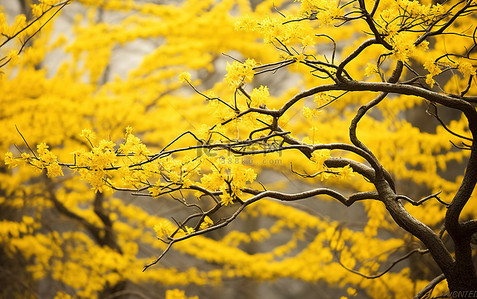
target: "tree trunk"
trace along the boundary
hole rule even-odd
[[[448,285],[450,292],[451,298],[456,299],[462,299],[477,298],[477,278],[475,272],[468,269],[457,269],[449,274],[447,278]],[[473,269],[473,265],[465,268],[471,268]]]
[[[477,298],[477,277],[475,269],[471,255],[469,259],[458,259],[453,268],[446,276],[448,284],[449,289],[451,292],[451,297],[456,299],[471,298]],[[471,252],[470,246],[467,246],[470,254]]]

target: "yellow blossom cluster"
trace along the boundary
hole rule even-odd
[[[251,97],[251,105],[257,107],[268,104],[267,103],[267,101],[269,97],[270,96],[269,91],[267,86],[260,86],[259,88],[255,88],[252,90]]]
[[[394,54],[397,60],[400,60],[404,62],[408,62],[411,55],[416,52],[416,48],[414,44],[415,38],[412,38],[416,35],[406,32],[399,32],[401,33],[396,33],[392,35],[388,38],[389,42],[394,50]]]
[[[187,72],[180,73],[178,77],[180,82],[190,82],[191,80],[191,74]]]
[[[218,158],[214,159],[206,159],[212,166],[212,170],[210,173],[206,174],[201,177],[201,186],[208,189],[222,191],[220,196],[222,205],[230,205],[234,200],[239,198],[243,194],[242,190],[248,182],[250,183],[254,181],[256,177],[256,174],[254,170],[238,163],[224,163],[225,159]]]
[[[203,221],[200,226],[200,229],[205,229],[212,226],[214,223],[212,219],[208,216],[205,216]]]
[[[464,78],[464,79],[468,79],[471,75],[474,75],[475,77],[476,73],[477,67],[473,65],[470,61],[466,59],[461,58],[459,59],[458,59],[456,63],[458,71],[461,73]]]
[[[316,163],[319,167],[324,167],[324,162],[331,157],[331,151],[327,149],[322,149],[324,150],[319,150],[312,153],[312,157],[311,160]]]
[[[46,169],[48,177],[54,178],[52,177],[62,176],[63,172],[60,165],[58,163],[57,156],[50,151],[48,146],[44,143],[40,143],[37,147],[38,156],[31,156],[27,153],[22,153],[20,157],[16,158],[14,157],[13,153],[9,152],[5,153],[5,164],[10,167],[16,167],[19,160],[28,163],[37,168],[41,170]]]
[[[257,32],[263,38],[264,42],[273,44],[278,41],[280,43],[286,45],[299,44],[303,47],[310,47],[316,45],[316,37],[313,31],[313,27],[310,25],[302,23],[300,24],[293,21],[298,18],[295,14],[291,14],[284,19],[282,16],[270,16],[266,17],[256,16],[252,16],[247,14],[247,15],[240,17],[235,24],[237,30],[251,32]]]
[[[251,82],[253,78],[255,73],[254,68],[256,64],[255,60],[251,59],[247,59],[244,64],[235,60],[232,64],[227,63],[227,68],[226,66],[227,73],[225,79],[229,86],[233,88],[238,88],[242,84],[246,82]]]
[[[132,134],[132,127],[127,127],[125,132],[124,143],[120,144],[118,149],[118,153],[123,155],[130,156],[133,162],[137,162],[139,159],[147,157],[150,153],[145,144],[143,144],[141,140],[137,137]]]
[[[336,63],[369,37],[365,22],[360,19],[335,27],[352,5],[345,7],[337,1],[303,0],[296,4],[267,0],[252,7],[248,1],[188,1],[167,5],[118,0],[104,1],[78,0],[78,6],[89,6],[87,17],[77,17],[70,36],[55,37],[46,27],[19,58],[17,48],[2,49],[12,65],[6,65],[1,79],[0,146],[6,167],[0,167],[0,208],[15,212],[19,217],[1,221],[0,241],[9,256],[21,255],[29,261],[25,270],[37,280],[51,279],[66,287],[56,293],[57,298],[81,297],[96,298],[103,291],[124,281],[132,284],[201,285],[237,277],[261,280],[274,280],[285,277],[342,287],[345,295],[351,297],[359,290],[374,298],[409,298],[428,281],[419,280],[407,267],[370,282],[347,271],[335,260],[364,273],[375,274],[398,252],[404,252],[408,245],[406,235],[399,230],[380,203],[365,202],[361,228],[350,230],[326,217],[322,218],[274,201],[260,201],[250,207],[239,221],[245,223],[253,218],[266,220],[247,232],[238,232],[241,222],[217,240],[200,235],[177,245],[178,251],[195,261],[210,262],[209,271],[161,267],[151,268],[141,275],[132,271],[152,261],[143,258],[142,248],[164,249],[164,244],[157,240],[189,235],[219,223],[213,215],[203,217],[195,227],[174,225],[163,217],[164,194],[177,189],[175,200],[187,205],[191,202],[201,207],[210,204],[190,186],[205,188],[218,195],[217,205],[232,209],[251,196],[242,190],[248,188],[263,189],[256,181],[267,177],[267,171],[290,174],[290,165],[318,176],[292,176],[308,185],[370,190],[371,183],[362,179],[347,179],[356,174],[351,167],[327,168],[324,163],[332,155],[356,159],[354,155],[322,149],[314,151],[310,160],[297,150],[264,155],[236,157],[224,150],[203,149],[205,143],[224,147],[226,143],[259,136],[266,137],[270,130],[252,132],[275,122],[297,140],[307,144],[348,142],[349,122],[355,115],[355,108],[365,104],[376,95],[368,91],[338,96],[323,92],[292,107],[279,119],[253,112],[237,118],[237,110],[242,112],[251,107],[278,109],[302,90],[335,82],[315,76],[305,64],[309,59],[333,73],[332,56]],[[396,180],[399,192],[414,194],[413,183],[433,192],[442,191],[442,200],[450,201],[459,185],[459,178],[438,175],[468,159],[468,152],[452,150],[448,138],[456,145],[462,141],[439,127],[427,134],[402,116],[421,107],[423,100],[416,97],[392,95],[374,108],[376,113],[368,115],[360,121],[358,135]],[[451,3],[433,6],[405,0],[382,0],[375,13],[374,20],[379,32],[391,46],[393,55],[383,62],[378,58],[388,54],[382,47],[371,47],[345,68],[356,81],[377,73],[371,79],[389,78],[394,59],[422,65],[427,72],[425,82],[431,87],[438,81],[444,90],[460,94],[476,69],[461,48],[472,48],[463,36],[448,34],[444,42],[438,39],[415,46],[418,34],[412,31],[439,19]],[[283,69],[284,77],[276,90],[266,73],[255,86],[256,67],[284,59],[296,62],[297,68]],[[150,42],[154,44],[135,66],[118,74],[115,58],[138,42]],[[416,218],[436,228],[447,210],[436,201],[428,201],[425,208],[405,206]],[[139,201],[116,198],[111,187],[161,199],[151,203],[152,209],[139,208]],[[225,82],[212,82],[217,66],[221,65],[222,53],[238,53],[236,57],[250,57],[243,63],[236,61],[227,64]],[[20,15],[9,25],[5,14],[0,13],[0,31],[8,37],[29,23]],[[464,118],[457,117],[447,127],[468,137],[469,132]],[[39,16],[58,1],[45,1],[31,7],[34,15]],[[267,149],[279,146],[279,138],[239,149]],[[263,243],[264,252],[250,253],[241,246],[252,242]],[[64,175],[60,165],[76,170],[87,184],[67,172],[60,180],[51,178]],[[470,19],[465,15],[451,30],[464,32]],[[440,83],[439,75],[450,68],[460,74]],[[462,217],[475,217],[476,204],[471,200]],[[166,298],[187,298],[183,291],[169,290]],[[185,82],[193,85],[210,98],[188,92]],[[39,145],[30,150],[14,127],[18,125],[29,144]],[[105,22],[103,13],[116,15],[115,22]],[[380,229],[384,229],[393,236],[382,240]],[[9,169],[25,162],[35,166]],[[360,213],[363,209],[350,207],[349,213]],[[108,237],[117,242],[110,246],[104,244]],[[177,139],[183,132],[193,132],[198,141],[189,134]],[[326,197],[308,199],[313,205]],[[59,66],[50,66],[52,54]],[[326,106],[319,112],[310,105]],[[195,150],[182,153],[192,143]],[[472,83],[468,95],[477,91]],[[332,40],[339,44],[335,54]],[[287,189],[277,181],[277,189]],[[448,51],[456,56],[443,57]],[[59,232],[43,233],[50,228]],[[297,88],[289,88],[288,83],[296,84]],[[37,173],[42,168],[48,176]]]

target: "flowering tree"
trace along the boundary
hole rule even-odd
[[[419,298],[450,292],[452,298],[464,298],[477,289],[477,280],[472,246],[477,230],[474,188],[477,181],[477,149],[472,140],[477,131],[475,60],[476,39],[475,1],[450,1],[440,4],[401,0],[352,1],[348,2],[303,0],[298,4],[288,4],[284,1],[264,1],[254,8],[246,1],[187,1],[181,6],[172,6],[105,1],[102,10],[136,11],[118,24],[94,23],[92,12],[87,28],[77,21],[74,41],[66,46],[72,61],[60,67],[52,80],[29,65],[27,54],[16,67],[18,74],[2,82],[8,92],[3,97],[25,96],[20,84],[34,80],[42,81],[42,89],[26,97],[46,111],[45,130],[20,125],[24,146],[20,157],[8,151],[5,156],[6,166],[27,163],[35,168],[20,167],[22,174],[9,175],[3,203],[11,207],[13,200],[36,198],[35,216],[51,208],[82,226],[81,237],[72,232],[30,233],[41,228],[39,217],[7,222],[16,236],[4,238],[11,248],[28,257],[35,255],[38,260],[33,271],[40,278],[48,274],[83,293],[79,295],[125,292],[128,280],[138,284],[158,275],[147,274],[166,270],[155,266],[172,248],[219,266],[212,271],[184,275],[183,283],[208,283],[228,277],[245,277],[260,280],[272,280],[286,277],[348,288],[348,296]],[[311,198],[318,200],[334,199],[347,207],[362,205],[366,213],[366,224],[356,230],[283,204]],[[125,78],[108,78],[111,59],[117,45],[152,37],[165,39]],[[121,191],[161,200],[169,196],[191,213],[169,220],[152,216],[113,197]],[[273,225],[248,233],[233,230],[217,241],[207,235],[241,218],[245,222],[258,216],[273,219]],[[129,276],[127,270],[137,262],[137,241],[162,250],[156,260],[147,263],[143,276]],[[76,259],[70,263],[57,261],[47,254],[37,255],[22,247],[28,235],[41,247],[55,239],[59,250]],[[290,232],[289,240],[267,252],[250,254],[241,249],[244,243],[264,241],[283,232]],[[283,173],[307,186],[295,192],[285,192],[282,185],[261,183],[270,172]],[[437,270],[419,276],[408,267],[394,268],[418,254],[431,259]],[[85,286],[57,274],[77,270],[97,275],[97,286]],[[40,111],[16,104],[2,118],[2,122],[22,121],[17,110],[32,120]],[[225,80],[211,85],[202,74],[213,74],[223,52],[227,60]],[[83,246],[97,250],[94,262],[88,263],[84,250],[67,248],[69,240],[80,239]],[[437,123],[426,133],[417,122],[403,116],[408,112],[420,113],[418,118]],[[160,242],[140,235],[147,226],[153,227]],[[13,142],[16,132],[5,134],[5,148]],[[32,45],[32,52],[46,49],[44,45]],[[120,128],[126,128],[123,141],[119,141]],[[169,281],[155,280],[165,284],[179,284],[179,280]],[[77,80],[86,75],[89,81],[78,84]],[[33,94],[43,94],[40,102]],[[87,181],[92,190],[78,180]]]

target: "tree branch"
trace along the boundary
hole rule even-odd
[[[443,274],[441,274],[435,278],[415,296],[414,295],[413,299],[421,299],[429,292],[434,289],[435,286],[443,280],[445,279],[445,275]]]
[[[380,277],[387,273],[396,265],[400,262],[409,258],[412,254],[417,253],[424,254],[429,252],[429,250],[415,249],[414,249],[403,256],[393,261],[390,266],[389,266],[384,270],[381,273],[373,275],[367,275],[360,272],[356,270],[350,268],[346,266],[342,263],[340,258],[337,259],[339,265],[343,267],[346,270],[350,272],[358,275],[367,279],[375,279]]]

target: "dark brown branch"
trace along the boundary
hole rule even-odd
[[[373,39],[369,39],[364,42],[359,46],[349,55],[340,63],[336,71],[336,76],[338,80],[338,81],[343,82],[347,81],[342,75],[344,68],[347,64],[358,56],[363,50],[372,45],[377,44],[378,44],[378,42],[374,37]]]
[[[315,189],[297,193],[291,194],[275,191],[261,191],[249,189],[245,189],[244,192],[251,194],[255,194],[254,196],[242,202],[232,215],[226,218],[223,222],[217,223],[205,229],[192,232],[192,233],[176,238],[170,239],[167,247],[156,260],[144,267],[143,271],[147,270],[150,267],[158,263],[172,247],[172,244],[185,240],[194,236],[203,234],[226,226],[236,218],[247,206],[267,197],[283,201],[293,201],[313,197],[319,195],[327,195],[336,199],[346,206],[351,206],[354,202],[369,199],[378,199],[378,194],[375,192],[359,192],[352,195],[347,198],[336,191],[326,188],[319,188]],[[182,224],[178,224],[179,228]]]
[[[366,165],[356,161],[350,159],[342,158],[329,158],[324,162],[326,167],[333,168],[344,167],[348,165],[353,169],[353,171],[365,177],[368,181],[373,182],[374,182],[375,178],[375,172],[373,169]]]
[[[347,198],[338,192],[327,188],[319,188],[292,194],[275,191],[264,191],[259,193],[251,198],[244,201],[244,204],[247,205],[251,204],[261,199],[266,197],[275,199],[283,201],[294,201],[312,197],[319,195],[326,195],[336,199],[342,203],[346,206],[351,206],[354,202],[363,200],[368,199],[378,199],[378,196],[376,192],[362,192],[356,193],[352,195]]]
[[[430,31],[432,28],[434,26],[447,15],[448,15],[451,10],[461,3],[466,2],[466,1],[460,1],[451,8],[450,8],[446,14],[440,18],[437,19],[434,23],[430,25],[426,33],[422,35],[416,40],[415,45],[418,45],[428,38],[432,36],[438,35],[443,33],[448,27],[454,23],[456,19],[460,16],[471,6],[472,2],[473,1],[467,1],[467,2],[466,5],[457,12],[443,25],[438,29],[434,31]]]
[[[440,238],[432,229],[409,214],[400,201],[391,189],[381,182],[377,181],[375,185],[378,191],[383,198],[383,202],[394,220],[398,225],[422,241],[429,250],[433,258],[445,274],[451,270],[455,262],[452,256]]]
[[[436,118],[446,131],[455,136],[469,141],[473,141],[473,139],[459,134],[454,132],[447,127],[447,126],[438,115],[438,112],[437,107],[434,103],[430,102],[428,107],[426,111],[427,113],[435,118]]]
[[[421,205],[428,200],[434,198],[440,203],[447,207],[449,204],[441,200],[438,196],[442,191],[439,191],[439,192],[429,195],[417,201],[413,200],[410,198],[404,195],[397,195],[396,199],[402,199],[410,203],[415,206],[417,206]]]
[[[327,38],[331,40],[333,44],[333,51],[332,53],[331,64],[335,65],[334,64],[334,63],[336,51],[337,46],[335,40],[333,38],[326,34],[315,34],[316,37],[323,37]]]
[[[374,39],[384,46],[386,48],[389,50],[393,49],[392,48],[388,43],[384,41],[382,34],[380,34],[378,30],[374,21],[373,17],[378,7],[380,1],[376,0],[372,10],[369,14],[365,6],[365,1],[363,0],[359,0],[358,2],[360,6],[361,11],[368,26],[372,32],[374,36]]]
[[[473,78],[474,78],[474,75],[470,75],[468,81],[466,88],[461,92],[460,96],[462,97],[466,96],[465,95],[469,90],[471,86]],[[476,28],[477,30],[477,27]]]

